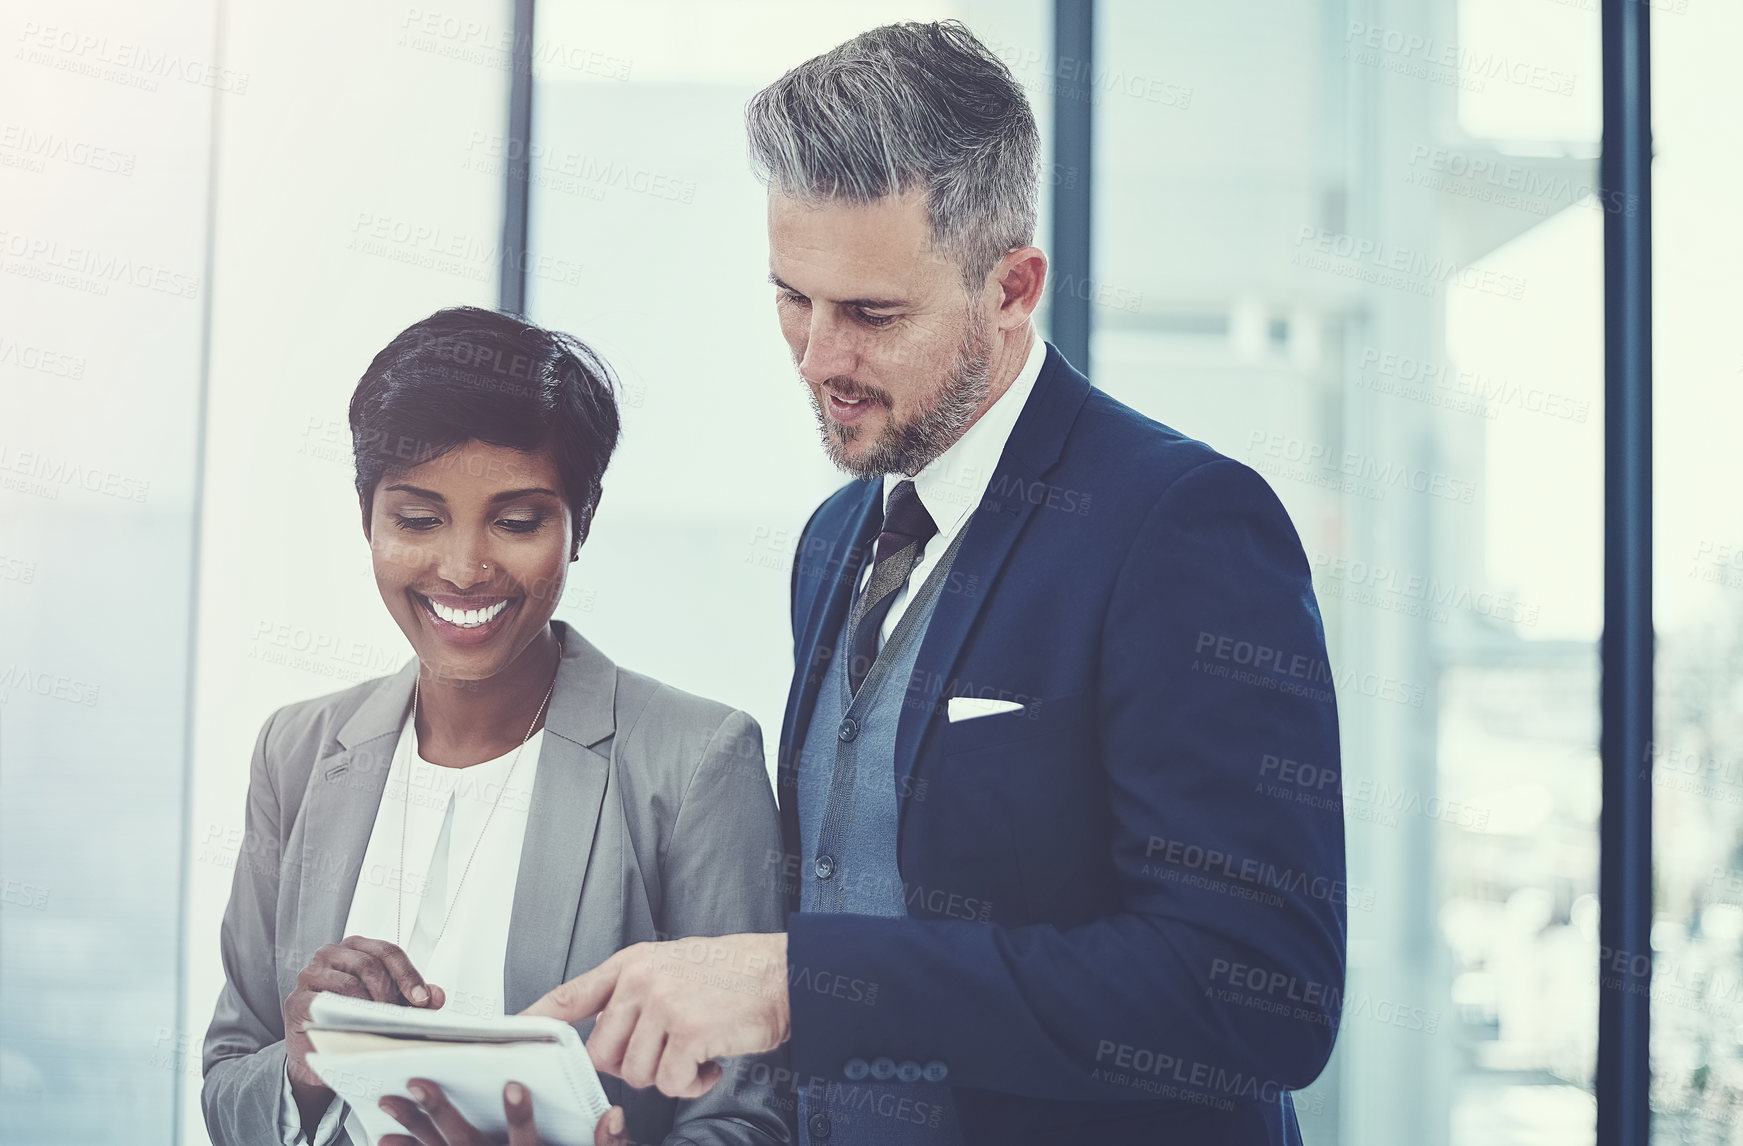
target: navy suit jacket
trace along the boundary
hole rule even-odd
[[[924,637],[897,730],[898,853],[907,917],[799,913],[797,799],[798,755],[860,565],[882,522],[881,481],[852,481],[822,504],[802,532],[791,580],[796,667],[783,723],[777,783],[787,862],[791,1044],[799,1087],[841,1086],[875,1059],[943,1064],[967,1141],[994,1143],[1280,1143],[1300,1141],[1290,1092],[1318,1076],[1333,1048],[1344,982],[1346,882],[1340,793],[1300,778],[1339,774],[1339,747],[1332,673],[1304,550],[1278,498],[1256,472],[1096,391],[1052,348],[968,530]],[[949,696],[1015,699],[1024,709],[948,723]]]

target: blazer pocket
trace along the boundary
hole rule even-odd
[[[1017,710],[978,717],[944,725],[942,750],[947,756],[1054,734],[1087,723],[1093,714],[1093,694],[1087,690],[1056,697],[1038,699]]]

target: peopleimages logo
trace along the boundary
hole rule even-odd
[[[1268,1103],[1277,1101],[1285,1089],[1277,1082],[1260,1079],[1253,1075],[1109,1040],[1099,1040],[1096,1056],[1098,1078],[1109,1068],[1117,1068],[1158,1081],[1166,1081],[1182,1089],[1179,1093],[1166,1096],[1219,1105],[1231,1098]],[[1122,1076],[1106,1080],[1118,1082],[1129,1081]]]
[[[1147,842],[1145,855],[1147,862],[1141,874],[1167,879],[1167,870],[1188,871],[1208,878],[1249,885],[1261,890],[1264,901],[1281,907],[1280,897],[1263,893],[1282,891],[1302,897],[1367,909],[1372,903],[1372,893],[1353,889],[1343,881],[1291,868],[1281,868],[1267,861],[1238,857],[1222,850],[1180,840],[1153,835]]]
[[[1456,582],[1444,582],[1436,578],[1407,572],[1391,566],[1375,564],[1316,551],[1310,559],[1314,573],[1322,583],[1327,579],[1355,589],[1364,589],[1433,607],[1430,617],[1441,621],[1440,610],[1458,609],[1519,625],[1535,625],[1541,614],[1541,605],[1522,601],[1509,594],[1478,589]],[[1360,596],[1353,596],[1360,603],[1379,603],[1363,601]]]
[[[1269,458],[1301,467],[1310,473],[1321,472],[1357,483],[1357,489],[1368,489],[1372,500],[1382,500],[1389,489],[1400,488],[1465,504],[1474,504],[1477,487],[1474,481],[1418,466],[1412,466],[1355,451],[1343,450],[1289,435],[1255,430],[1250,433],[1248,444],[1256,468],[1265,468]],[[1272,463],[1272,470],[1281,468]]]
[[[13,152],[28,160],[40,171],[51,160],[104,173],[127,176],[132,174],[137,160],[136,154],[98,145],[50,131],[38,131],[21,124],[12,123],[0,126],[0,152]]]
[[[1359,672],[1352,668],[1335,675],[1326,661],[1247,640],[1201,631],[1197,638],[1192,670],[1323,702],[1335,699],[1332,691],[1314,687],[1315,683],[1331,683],[1338,694],[1365,696],[1420,708],[1425,700],[1427,687],[1377,672]]]
[[[1503,406],[1578,423],[1587,422],[1591,401],[1507,380],[1490,377],[1477,371],[1453,368],[1444,364],[1370,347],[1365,348],[1359,360],[1358,388],[1407,395],[1420,391],[1436,391],[1470,402],[1477,413],[1490,417]]]
[[[17,58],[64,71],[115,81],[148,91],[158,91],[158,80],[178,81],[236,95],[245,94],[250,74],[220,67],[199,58],[146,45],[55,25],[43,25],[34,20],[25,22],[18,38],[22,46]]]
[[[0,253],[14,261],[5,268],[11,273],[106,296],[110,284],[119,284],[184,298],[195,298],[201,283],[200,276],[178,272],[150,262],[91,247],[67,245],[57,239],[13,231],[0,230]]]
[[[1358,21],[1349,22],[1345,36],[1347,58],[1386,70],[1441,82],[1456,81],[1463,89],[1479,92],[1492,80],[1565,97],[1573,95],[1576,79],[1573,74],[1495,52],[1477,51],[1425,34]]]
[[[1434,285],[1454,285],[1477,292],[1517,300],[1523,298],[1527,284],[1523,278],[1390,243],[1303,224],[1298,231],[1292,263],[1426,296],[1432,295]]]
[[[97,703],[100,690],[97,686],[71,676],[36,670],[30,667],[13,664],[0,669],[0,703],[10,694],[19,692],[91,707]]]

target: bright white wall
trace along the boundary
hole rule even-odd
[[[110,0],[9,3],[0,19],[0,499],[0,1128],[8,1143],[163,1142],[170,1138],[174,1070],[186,1068],[174,1044],[181,808],[204,255],[208,127],[216,89],[202,82],[214,56],[210,5],[133,4]]]
[[[186,1021],[191,1035],[202,1036],[221,983],[217,935],[240,836],[250,754],[256,734],[272,709],[394,670],[411,654],[374,589],[352,489],[346,407],[355,382],[374,353],[405,325],[447,304],[495,304],[502,193],[498,175],[467,169],[473,141],[504,130],[507,82],[492,45],[508,35],[503,4],[466,0],[441,5],[443,19],[428,26],[410,17],[419,7],[318,1],[309,5],[230,4],[227,57],[252,75],[246,98],[226,103],[219,140],[214,322],[201,576]],[[196,1071],[184,1086],[184,1141],[205,1142]]]

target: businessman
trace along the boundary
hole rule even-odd
[[[599,1015],[588,1044],[600,1068],[679,1097],[734,1083],[712,1059],[790,1044],[800,1137],[812,1146],[876,1143],[1288,1143],[1300,1141],[1290,1094],[1318,1076],[1334,1046],[1344,979],[1346,893],[1341,808],[1336,791],[1298,802],[1281,781],[1309,764],[1336,774],[1340,746],[1323,633],[1301,544],[1277,497],[1254,471],[1102,394],[1037,335],[1032,318],[1047,281],[1047,257],[1034,246],[1038,139],[1032,113],[1009,71],[959,23],[878,27],[798,67],[753,98],[746,112],[751,156],[768,189],[769,262],[777,315],[831,459],[854,478],[812,514],[796,550],[790,599],[796,663],[782,730],[777,784],[786,852],[770,859],[788,894],[788,933],[637,945],[547,996],[534,1009],[575,1021]]]

